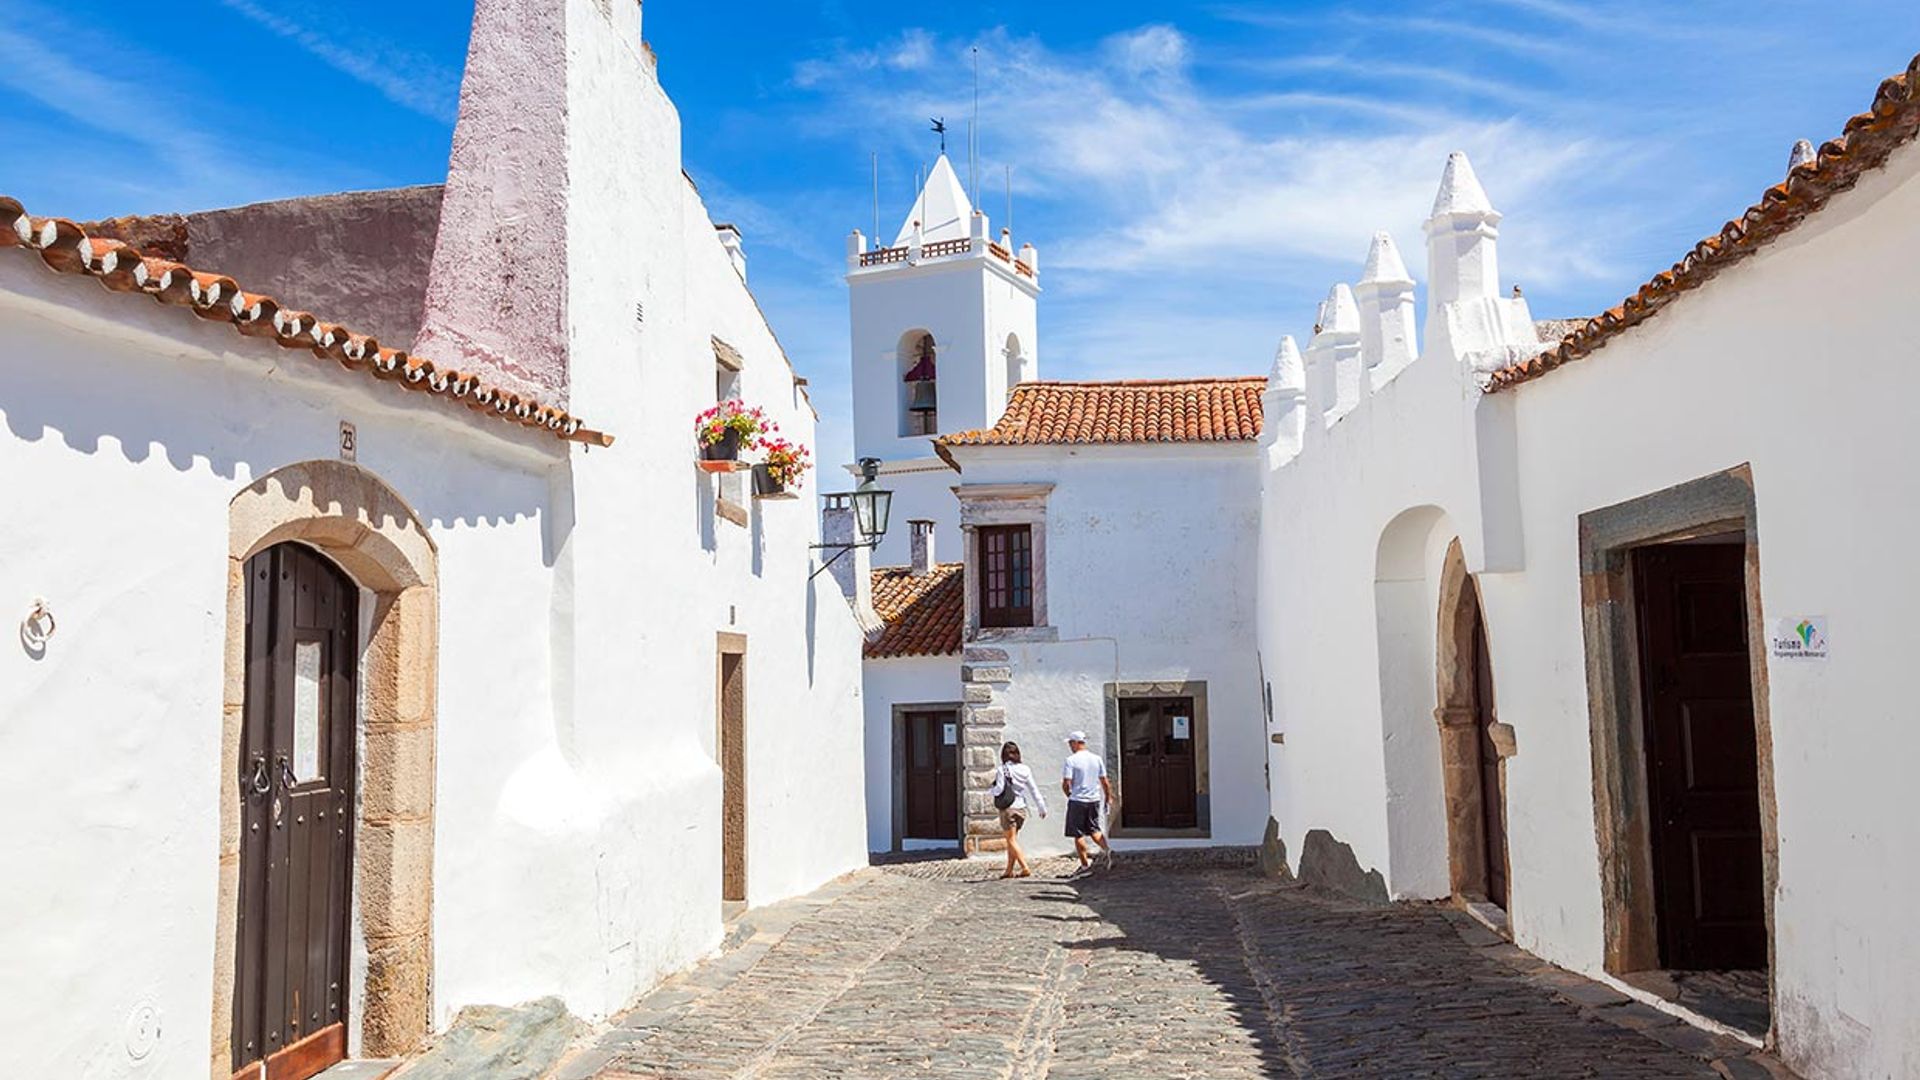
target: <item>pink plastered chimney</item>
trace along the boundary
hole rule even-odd
[[[413,350],[443,366],[453,365],[554,405],[566,405],[569,391],[567,252],[568,169],[567,0],[477,0],[421,330]]]

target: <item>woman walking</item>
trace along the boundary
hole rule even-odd
[[[1018,842],[1018,833],[1025,822],[1030,808],[1044,818],[1048,812],[1046,803],[1029,768],[1021,763],[1021,753],[1016,743],[1010,741],[1003,744],[998,772],[990,793],[993,797],[1005,839],[1006,869],[1001,878],[1032,877],[1031,868]]]

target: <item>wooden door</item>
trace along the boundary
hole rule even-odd
[[[722,827],[723,857],[723,901],[744,902],[747,897],[746,821],[747,817],[744,678],[744,652],[722,652],[720,658],[720,725],[719,738],[720,760],[723,773],[723,818]]]
[[[1490,733],[1496,719],[1492,678],[1484,625],[1477,603],[1474,615],[1474,702],[1479,761],[1482,845],[1486,860],[1484,871],[1488,900],[1504,909],[1508,902],[1508,857],[1504,808],[1504,795],[1498,749]]]
[[[1762,969],[1767,963],[1762,848],[1744,573],[1744,547],[1738,543],[1651,547],[1635,552],[1655,899],[1663,967],[1682,969]]]
[[[273,1080],[304,1080],[344,1057],[348,936],[356,741],[357,588],[343,572],[313,550],[288,542],[261,552],[246,563],[246,685],[238,776],[242,802],[232,1050],[234,1070]]]
[[[1185,829],[1197,827],[1197,781],[1193,698],[1125,698],[1120,701],[1122,751],[1121,760],[1121,827],[1140,829]]]
[[[949,710],[907,712],[903,714],[904,762],[903,794],[904,804],[903,837],[915,839],[959,840],[958,716]]]

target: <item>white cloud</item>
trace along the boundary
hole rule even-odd
[[[453,123],[457,109],[459,75],[421,57],[407,54],[389,45],[342,37],[340,26],[329,23],[324,33],[292,17],[272,11],[253,0],[218,0],[221,4],[257,25],[289,41],[346,76],[372,88],[397,105],[434,120]]]
[[[1412,251],[1447,152],[1467,149],[1502,207],[1527,209],[1526,224],[1508,248],[1536,283],[1589,278],[1612,270],[1602,245],[1575,210],[1573,197],[1623,164],[1608,142],[1502,116],[1454,110],[1404,90],[1394,77],[1413,65],[1389,65],[1379,93],[1203,87],[1193,79],[1193,45],[1172,26],[1154,25],[1112,36],[1087,54],[1063,54],[1036,41],[995,32],[981,38],[986,147],[1018,163],[1027,197],[1043,201],[1046,211],[1048,269],[1083,274],[1142,274],[1187,278],[1244,274],[1250,268],[1319,261],[1359,264],[1372,231],[1390,227]],[[833,115],[863,127],[876,115],[952,112],[971,89],[964,81],[917,76],[908,82],[869,77],[824,79],[813,86],[834,101]],[[1478,85],[1474,75],[1438,67],[1421,69],[1426,78]],[[948,40],[933,46],[940,55],[964,56],[969,43]]]

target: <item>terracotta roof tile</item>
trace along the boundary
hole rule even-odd
[[[201,271],[163,257],[168,249],[145,253],[118,237],[89,235],[85,228],[67,219],[30,217],[18,201],[0,194],[0,248],[20,248],[36,253],[44,264],[56,272],[89,276],[114,291],[143,293],[161,303],[188,308],[201,318],[234,324],[241,334],[272,340],[286,348],[305,349],[352,369],[525,426],[547,430],[560,438],[603,446],[611,445],[613,437],[588,429],[565,411],[496,388],[465,372],[438,369],[430,360],[381,346],[374,338],[282,306],[273,296],[245,291],[234,279],[217,273]],[[377,282],[366,282],[366,288],[380,288]]]
[[[915,577],[909,567],[874,568],[871,572],[873,606],[885,624],[885,629],[864,646],[864,655],[869,659],[958,654],[961,650],[964,592],[963,563],[937,564],[927,576]]]
[[[1523,383],[1589,354],[1619,334],[1659,312],[1668,304],[1787,232],[1824,206],[1834,194],[1851,188],[1863,174],[1883,166],[1894,149],[1912,140],[1920,129],[1920,57],[1916,55],[1905,72],[1882,81],[1870,109],[1847,120],[1841,136],[1822,145],[1815,156],[1791,168],[1786,180],[1769,188],[1757,203],[1723,226],[1717,234],[1702,240],[1670,269],[1655,275],[1621,304],[1575,326],[1554,345],[1531,358],[1492,373],[1489,391],[1498,391]]]
[[[938,439],[937,447],[956,446],[1246,441],[1258,438],[1263,421],[1261,399],[1266,380],[1262,376],[1173,380],[1135,380],[1100,382],[1027,382],[1016,387],[1000,420],[990,429],[959,432]]]

